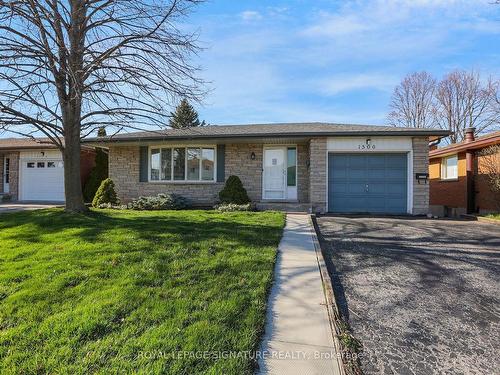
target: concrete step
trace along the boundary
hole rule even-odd
[[[261,211],[270,210],[289,212],[304,212],[308,213],[311,212],[311,203],[287,202],[256,202],[256,208]]]

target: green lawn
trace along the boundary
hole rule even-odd
[[[500,213],[494,213],[486,215],[485,216],[485,217],[491,219],[500,220]]]
[[[212,211],[172,211],[140,212],[101,210],[91,212],[88,216],[68,214],[58,209],[28,212],[0,214],[0,373],[78,374],[99,373],[243,374],[252,372],[252,360],[241,355],[232,359],[194,358],[194,354],[215,356],[218,351],[249,351],[257,348],[264,325],[266,297],[271,283],[276,251],[284,224],[284,215],[275,212],[259,213],[219,213]]]

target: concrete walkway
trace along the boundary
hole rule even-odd
[[[259,359],[259,374],[281,374],[285,375],[298,374],[340,374],[340,370],[335,352],[331,327],[329,321],[324,292],[314,245],[312,238],[313,229],[310,223],[308,215],[294,214],[288,214],[284,235],[279,246],[279,252],[275,272],[275,279],[269,299],[265,331]]]

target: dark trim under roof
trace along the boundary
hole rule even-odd
[[[286,138],[293,137],[343,136],[427,136],[437,138],[448,136],[450,132],[445,130],[435,129],[402,128],[386,126],[321,123],[289,123],[287,124],[264,124],[211,126],[179,129],[172,129],[118,134],[111,136],[89,138],[83,141],[87,143],[132,142],[142,141],[206,139],[243,138],[282,137]]]

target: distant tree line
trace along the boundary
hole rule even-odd
[[[415,72],[408,75],[395,87],[390,104],[389,122],[392,126],[423,128],[441,128],[449,130],[454,133],[449,137],[452,143],[461,142],[465,136],[465,128],[474,127],[477,134],[498,130],[500,122],[500,97],[499,93],[500,81],[490,76],[483,80],[479,73],[472,71],[456,70],[444,76],[440,81],[427,72]]]

